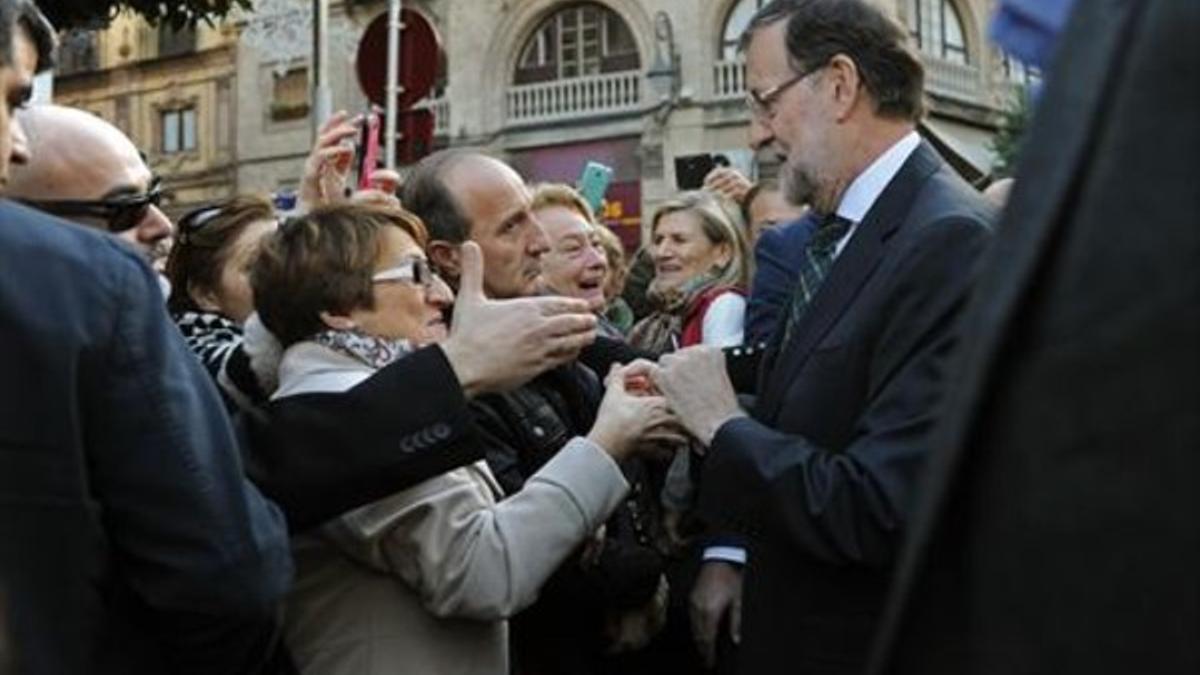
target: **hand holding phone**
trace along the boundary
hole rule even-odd
[[[358,145],[357,164],[357,186],[359,190],[372,189],[372,174],[377,166],[380,150],[379,134],[380,122],[379,116],[373,109],[369,109],[362,118]]]
[[[705,178],[714,168],[730,166],[730,161],[725,155],[708,153],[678,156],[674,161],[677,187],[681,190],[694,190],[701,189]]]
[[[604,197],[612,181],[613,171],[610,167],[598,162],[590,161],[585,164],[579,181],[578,190],[587,202],[592,210],[593,214],[598,213],[603,204]]]

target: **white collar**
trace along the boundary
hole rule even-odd
[[[860,223],[905,162],[920,144],[920,138],[916,131],[911,131],[874,160],[871,164],[856,177],[845,192],[836,210],[838,215],[855,223]]]
[[[347,391],[368,378],[376,371],[362,362],[311,341],[303,341],[288,347],[283,354],[278,373],[279,386],[272,396],[272,400],[305,393],[334,393]]]

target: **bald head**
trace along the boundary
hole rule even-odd
[[[17,113],[27,138],[30,160],[23,166],[15,167],[10,181],[10,194],[16,197],[41,200],[73,200],[102,198],[115,179],[140,177],[140,173],[149,174],[136,148],[122,132],[102,119],[85,111],[66,107],[49,105],[32,107]]]
[[[61,106],[34,106],[20,112],[19,119],[26,136],[29,158],[26,163],[12,168],[8,190],[9,197],[39,202],[132,200],[138,206],[119,217],[107,220],[82,212],[58,210],[56,214],[85,226],[116,231],[119,236],[142,249],[153,259],[161,255],[172,231],[171,224],[157,207],[138,198],[146,194],[153,177],[134,144],[118,129],[102,119],[85,111]]]

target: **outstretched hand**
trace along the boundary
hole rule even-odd
[[[543,372],[575,359],[582,348],[595,340],[596,319],[584,300],[562,297],[536,297],[501,300],[487,299],[483,290],[483,254],[475,242],[462,243],[460,281],[450,335],[441,346],[468,396],[491,391],[504,391],[517,387]]]
[[[630,391],[627,384],[631,381],[627,367],[614,365],[605,381],[606,391],[600,406],[595,423],[587,438],[605,449],[617,460],[623,459],[638,446],[638,442],[656,430],[673,427],[676,423],[663,397],[648,391]]]

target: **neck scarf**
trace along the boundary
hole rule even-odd
[[[412,352],[413,348],[410,342],[404,339],[390,339],[366,334],[356,330],[334,330],[330,329],[317,334],[312,338],[313,342],[354,359],[377,370],[382,368]]]
[[[648,300],[656,307],[656,311],[638,322],[629,332],[628,340],[631,345],[658,354],[674,351],[689,309],[698,298],[717,283],[719,275],[717,269],[696,277],[677,288],[661,288],[653,281],[647,293]]]

